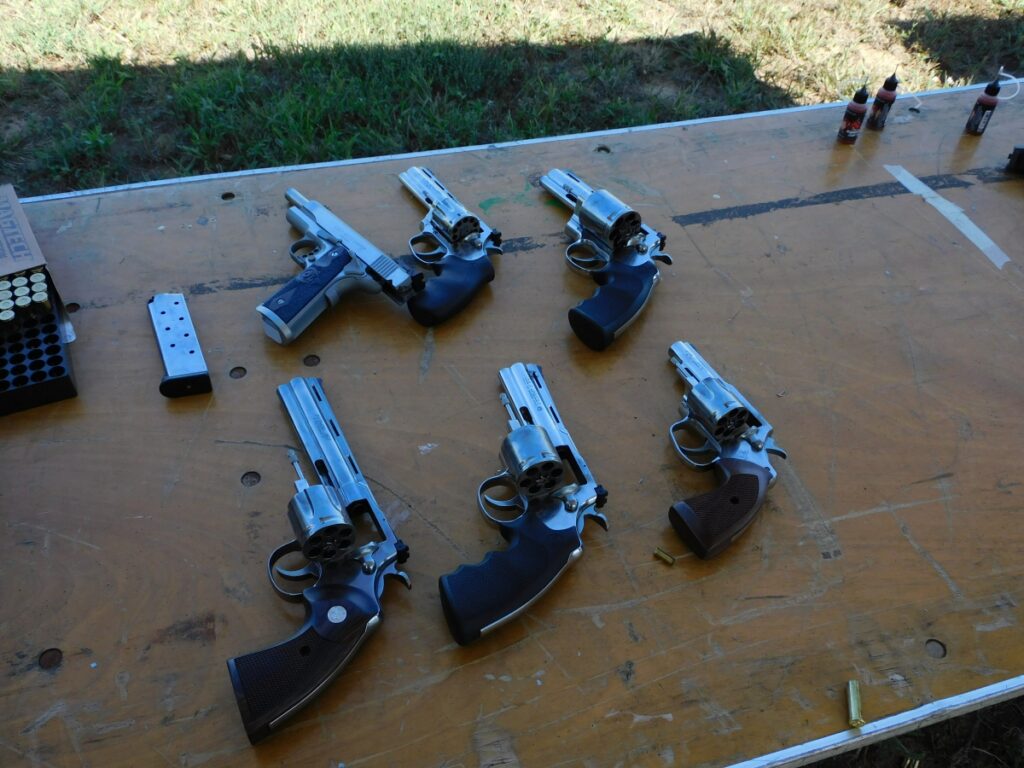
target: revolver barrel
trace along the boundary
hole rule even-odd
[[[568,207],[574,208],[594,193],[594,189],[571,172],[558,169],[553,169],[540,179],[541,186]]]
[[[481,223],[440,181],[430,170],[424,167],[413,166],[399,175],[400,182],[430,211],[431,221],[454,245],[482,233]]]

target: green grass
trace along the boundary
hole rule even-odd
[[[12,181],[23,195],[180,175],[346,158],[593,130],[841,99],[866,78],[874,83],[899,65],[905,89],[918,90],[988,78],[1000,63],[1013,70],[1024,45],[1024,0],[895,0],[849,0],[831,5],[803,0],[679,0],[551,0],[541,6],[528,0],[360,0],[342,4],[308,0],[300,9],[266,0],[52,0],[48,3],[11,5],[0,28],[0,181]]]

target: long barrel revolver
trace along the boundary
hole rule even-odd
[[[710,558],[719,553],[750,525],[763,503],[766,492],[776,482],[777,474],[769,459],[769,453],[786,459],[786,453],[774,440],[772,427],[758,410],[716,372],[690,343],[680,341],[672,344],[669,350],[669,360],[676,368],[686,387],[680,406],[682,418],[670,427],[670,438],[682,461],[695,470],[714,469],[721,484],[716,490],[674,504],[669,511],[669,519],[682,540],[701,558]],[[680,442],[680,433],[690,434],[686,442]]]
[[[302,236],[289,247],[289,255],[303,270],[256,309],[261,316],[267,336],[281,344],[288,344],[296,338],[327,308],[336,305],[344,294],[352,290],[374,293],[382,292],[396,303],[404,304],[424,288],[423,274],[408,270],[396,260],[376,247],[320,203],[305,197],[294,188],[288,188],[285,196],[290,205],[285,218]]]
[[[594,294],[569,311],[569,323],[580,340],[593,350],[604,350],[633,322],[646,305],[660,276],[656,261],[671,265],[672,258],[664,252],[666,236],[642,223],[640,215],[606,190],[595,190],[570,171],[553,169],[539,181],[546,190],[573,211],[564,231],[571,242],[564,255],[572,269],[590,274],[599,287]]]
[[[509,546],[503,550],[489,552],[479,564],[463,565],[439,578],[442,607],[454,639],[463,646],[518,616],[535,601],[583,554],[582,530],[586,519],[591,517],[607,530],[607,519],[599,510],[607,501],[607,492],[596,482],[556,409],[538,365],[518,363],[500,370],[499,375],[504,391],[500,398],[509,415],[509,433],[502,443],[499,455],[505,469],[481,483],[477,496],[481,513],[498,525]],[[505,489],[500,498],[490,495],[497,488]]]
[[[428,281],[426,289],[412,297],[408,303],[409,311],[415,320],[425,326],[435,325],[451,317],[465,307],[482,287],[493,280],[494,272],[490,257],[501,253],[501,233],[493,229],[466,208],[440,181],[428,168],[414,166],[399,175],[400,182],[427,208],[420,232],[409,240],[410,252],[418,262],[432,270],[436,276]]]
[[[297,474],[296,491],[287,508],[295,538],[271,553],[266,569],[273,589],[285,600],[304,603],[307,619],[295,635],[276,646],[228,660],[227,665],[239,710],[249,739],[254,744],[279,728],[280,724],[315,697],[342,670],[381,620],[381,599],[385,577],[395,577],[410,587],[408,575],[397,567],[408,559],[408,547],[395,535],[357,465],[325,395],[320,378],[296,378],[277,389],[279,395],[321,483],[312,485],[304,478],[295,452],[289,453]],[[357,547],[353,517],[369,513],[376,528],[377,538]],[[293,581],[312,580],[312,585],[293,593],[279,586],[276,577]],[[282,557],[298,552],[306,564],[289,570],[278,564]]]

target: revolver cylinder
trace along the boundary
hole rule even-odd
[[[612,245],[613,250],[617,251],[627,246],[629,242],[642,233],[642,223],[640,215],[619,200],[606,190],[596,190],[576,205],[583,231],[591,231]]]
[[[433,221],[435,225],[448,235],[451,241],[456,244],[461,243],[483,232],[478,218],[472,214],[457,201],[450,197],[444,197],[435,202],[435,206],[432,210]]]
[[[519,493],[527,499],[548,495],[556,488],[561,486],[564,469],[560,458],[545,429],[536,425],[529,424],[521,426],[510,432],[502,442],[499,455],[507,470],[512,477]]]
[[[290,500],[288,508],[288,518],[303,554],[308,560],[316,562],[327,562],[341,559],[351,551],[354,541],[354,528],[347,514],[334,501],[324,485],[312,485],[301,490]]]
[[[714,439],[720,442],[728,442],[740,437],[752,425],[756,425],[748,409],[718,380],[710,379],[701,382],[692,388],[684,403],[692,417],[706,428]]]

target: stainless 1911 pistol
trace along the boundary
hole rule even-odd
[[[501,253],[501,234],[467,209],[440,181],[428,168],[414,166],[399,175],[400,182],[428,209],[422,222],[420,232],[409,240],[411,254],[418,262],[432,270],[436,276],[428,281],[424,290],[411,298],[407,305],[414,320],[426,326],[432,326],[444,321],[463,309],[483,286],[493,280],[494,272],[490,257]]]
[[[540,179],[541,186],[573,211],[564,230],[571,242],[564,255],[573,269],[590,274],[599,287],[593,295],[569,311],[569,320],[573,331],[589,348],[603,350],[633,322],[646,305],[660,276],[656,261],[671,265],[672,259],[664,251],[666,236],[642,223],[640,215],[606,190],[595,190],[570,171],[554,169]]]
[[[518,363],[500,370],[499,375],[504,391],[500,398],[509,415],[509,431],[498,453],[505,469],[481,483],[477,495],[481,513],[498,525],[509,546],[503,550],[489,552],[479,564],[459,566],[454,572],[441,576],[439,582],[442,606],[454,639],[463,646],[521,614],[536,600],[583,554],[582,530],[586,519],[591,517],[607,530],[607,519],[599,510],[607,501],[607,492],[596,482],[556,409],[538,365]],[[505,489],[502,498],[492,497],[491,492],[499,487]]]
[[[284,194],[289,204],[286,219],[302,236],[289,247],[289,255],[303,270],[256,309],[263,319],[265,334],[279,344],[288,344],[296,338],[326,309],[337,304],[344,293],[353,290],[374,293],[382,292],[396,303],[404,304],[423,288],[423,274],[406,269],[396,260],[376,247],[320,203],[306,198],[294,188],[288,188]]]
[[[296,491],[288,506],[288,516],[295,538],[272,552],[267,563],[267,573],[275,593],[289,601],[303,603],[306,609],[305,623],[291,638],[269,648],[231,659],[227,662],[234,693],[248,737],[253,745],[278,729],[285,720],[314,698],[347,664],[381,620],[381,600],[385,578],[394,577],[410,587],[408,575],[398,567],[408,559],[409,548],[395,535],[374,497],[353,456],[324,393],[321,379],[299,377],[278,388],[278,393],[320,482],[310,485],[303,476],[295,451],[288,452],[298,475]],[[359,515],[369,515],[376,529],[376,539],[357,545],[354,519]],[[275,578],[313,583],[301,591],[291,592],[280,587]],[[293,553],[305,563],[300,568],[287,569],[278,564],[282,557]]]
[[[786,459],[786,453],[774,440],[772,426],[737,389],[722,379],[690,343],[680,341],[672,344],[669,350],[669,360],[675,367],[687,387],[679,407],[682,418],[670,427],[670,438],[682,461],[695,470],[714,469],[721,484],[716,490],[674,504],[669,511],[669,519],[682,540],[701,558],[709,558],[719,553],[750,525],[763,503],[767,490],[776,482],[777,474],[769,459],[769,453]],[[680,432],[688,432],[692,439],[682,444],[679,438]]]

